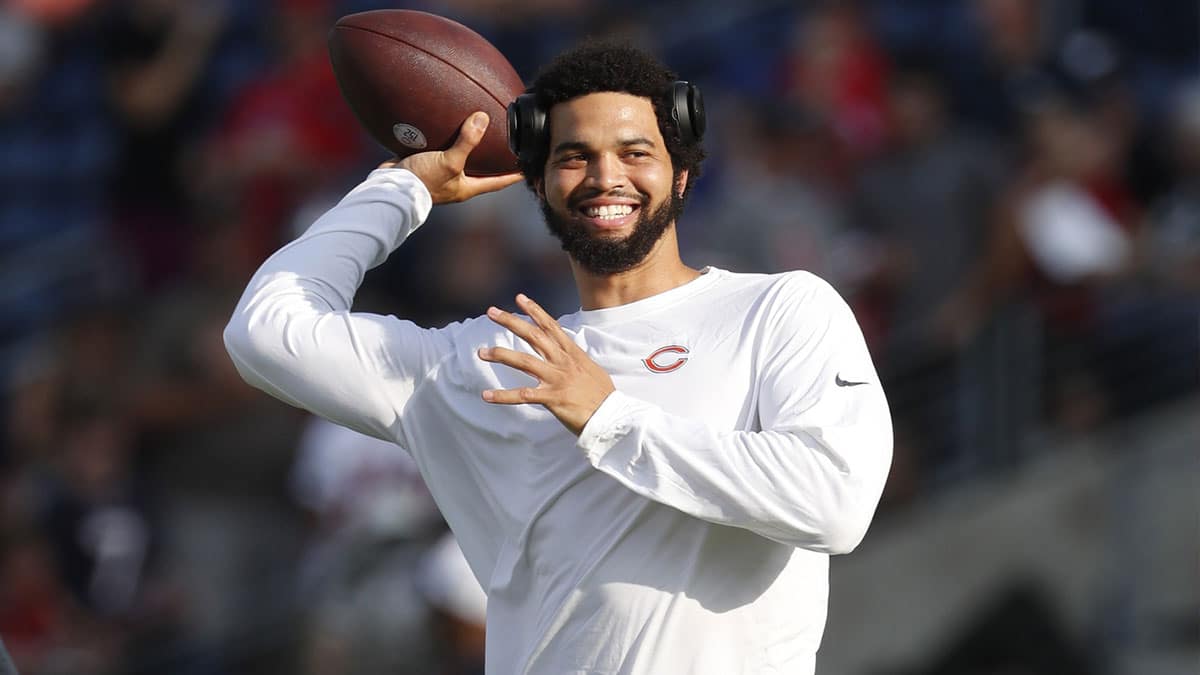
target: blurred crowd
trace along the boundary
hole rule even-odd
[[[243,385],[224,352],[220,331],[251,272],[387,156],[365,137],[341,97],[326,54],[326,32],[343,13],[398,5],[374,0],[9,0],[0,11],[0,634],[23,673],[481,673],[483,598],[408,458],[395,448],[307,416]],[[448,0],[404,5],[457,18],[495,42],[527,82],[551,55],[585,34],[619,35],[643,44],[707,92],[711,158],[680,225],[685,262],[742,271],[812,270],[830,280],[853,304],[893,402],[897,434],[896,461],[881,513],[897,511],[935,492],[1017,464],[1029,434],[1078,434],[1197,392],[1200,371],[1200,8],[1193,2],[963,0],[755,1]],[[356,307],[439,326],[527,293],[561,314],[578,308],[564,257],[545,230],[533,198],[520,187],[443,209],[384,265],[370,273]]]

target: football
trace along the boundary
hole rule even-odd
[[[331,63],[343,96],[369,135],[400,158],[422,151],[445,150],[454,143],[460,126],[470,114],[480,109],[488,114],[491,122],[483,139],[467,160],[466,174],[483,177],[517,172],[517,160],[508,147],[506,115],[508,104],[524,91],[523,82],[506,58],[482,36],[458,22],[420,11],[383,9],[350,14],[339,19],[330,33],[328,43]]]

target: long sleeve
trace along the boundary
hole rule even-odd
[[[757,385],[759,431],[718,430],[705,422],[669,413],[661,408],[618,391],[610,395],[585,426],[578,443],[594,467],[610,475],[635,493],[710,522],[744,528],[785,544],[828,553],[847,553],[860,543],[875,511],[891,462],[892,430],[889,410],[859,327],[846,303],[825,283],[783,295],[763,320],[764,344]]]
[[[414,175],[403,169],[378,169],[313,224],[302,236],[273,254],[253,276],[224,333],[226,348],[246,382],[284,401],[364,433],[390,440],[397,439],[403,406],[426,373],[450,349],[452,327],[431,331],[394,317],[350,312],[353,298],[367,270],[383,262],[426,218],[432,206],[428,191]]]

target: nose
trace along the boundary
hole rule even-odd
[[[590,187],[603,191],[609,191],[626,186],[627,178],[624,165],[615,155],[608,153],[602,153],[589,164],[586,179]]]

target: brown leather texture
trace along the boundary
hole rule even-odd
[[[384,9],[342,16],[331,31],[328,42],[331,62],[343,95],[360,121],[373,138],[400,158],[424,150],[447,149],[454,141],[462,122],[476,109],[487,112],[492,120],[482,142],[471,154],[465,171],[470,175],[483,176],[516,172],[518,165],[507,144],[506,107],[525,89],[522,81],[505,56],[479,34],[455,21],[420,11]],[[421,138],[408,127],[417,129],[428,145],[423,148],[414,147]],[[400,142],[396,134],[406,135],[409,145]]]

